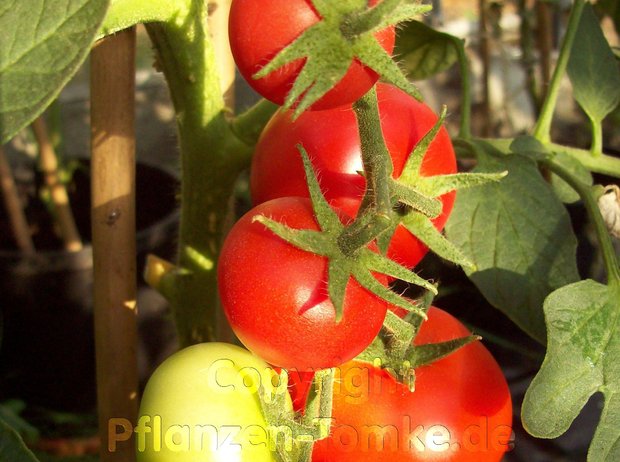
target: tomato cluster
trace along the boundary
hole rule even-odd
[[[291,110],[279,109],[267,124],[257,144],[251,170],[251,191],[254,207],[233,226],[222,247],[218,268],[218,285],[222,307],[235,334],[250,352],[225,344],[198,345],[179,352],[164,363],[149,382],[142,403],[141,416],[156,414],[167,421],[172,450],[138,449],[141,462],[174,460],[193,461],[202,453],[216,458],[207,460],[276,461],[268,432],[256,433],[267,425],[258,392],[285,393],[282,414],[302,413],[314,370],[336,367],[331,434],[314,445],[313,462],[380,461],[499,461],[510,444],[511,405],[508,387],[499,367],[482,343],[471,343],[442,359],[417,369],[414,392],[378,365],[354,360],[379,334],[388,310],[398,310],[350,276],[346,284],[340,318],[330,297],[328,257],[306,251],[278,236],[255,217],[266,217],[293,230],[317,231],[321,229],[313,209],[299,146],[303,146],[318,177],[323,196],[344,224],[354,221],[366,189],[357,119],[352,104],[376,82],[377,74],[355,62],[341,82],[296,119]],[[231,46],[241,73],[263,97],[281,103],[304,64],[296,61],[256,81],[252,76],[273,56],[321,18],[310,0],[233,0],[230,20]],[[416,145],[438,123],[438,118],[427,106],[390,85],[376,84],[382,134],[393,165],[393,179],[398,179]],[[450,315],[432,306],[415,339],[414,345],[443,342],[471,335],[467,329]],[[456,173],[456,159],[448,134],[442,126],[425,152],[418,174],[427,177]],[[395,230],[387,248],[387,258],[413,268],[427,252],[425,245],[400,224]],[[439,197],[442,210],[431,222],[439,231],[445,226],[455,198],[454,190]],[[390,52],[395,41],[393,28],[376,33],[376,39]],[[186,434],[183,425],[210,424],[214,433]],[[278,385],[272,368],[289,370],[289,390]],[[236,425],[237,432],[223,445],[222,428]],[[388,286],[387,276],[372,274],[381,285]]]
[[[232,327],[242,342],[252,351],[277,366],[302,370],[337,366],[351,359],[361,352],[379,332],[387,308],[385,303],[350,279],[342,322],[335,324],[334,310],[327,295],[327,259],[296,248],[251,219],[257,215],[264,215],[298,229],[318,229],[309,200],[299,199],[309,195],[298,144],[304,146],[320,176],[321,187],[326,198],[346,216],[354,216],[364,195],[365,181],[359,173],[362,169],[360,141],[353,108],[349,105],[329,110],[306,112],[294,121],[291,111],[279,110],[266,126],[257,145],[251,172],[251,193],[256,206],[233,227],[222,249],[218,278],[222,305]],[[437,121],[437,116],[425,105],[392,86],[378,84],[379,108],[385,140],[394,166],[394,176],[398,177],[415,145]],[[447,132],[443,128],[429,147],[421,167],[422,175],[456,172],[455,156]],[[400,225],[393,236],[387,256],[411,267],[417,264],[427,250],[421,242]],[[443,211],[434,221],[435,227],[443,227],[454,202],[454,191],[442,196]],[[269,321],[258,325],[256,319]]]
[[[274,115],[265,128],[257,144],[252,163],[250,183],[252,197],[255,204],[274,198],[288,196],[309,197],[302,162],[297,145],[301,144],[307,151],[319,176],[322,190],[328,200],[352,216],[356,214],[365,189],[365,179],[360,173],[363,169],[360,141],[355,114],[351,106],[322,111],[307,111],[294,121],[291,111],[280,110]],[[438,118],[428,106],[390,85],[380,83],[376,86],[383,136],[391,158],[394,178],[399,177],[411,152],[424,135],[437,123]],[[442,127],[425,154],[420,170],[422,177],[456,173],[456,158],[447,130]],[[428,251],[424,245],[401,225],[393,235],[387,255],[406,267],[414,267]],[[443,229],[455,200],[455,191],[440,196],[443,206],[441,214],[432,220],[436,228]]]

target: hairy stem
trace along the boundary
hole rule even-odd
[[[326,438],[329,434],[329,428],[331,423],[333,400],[335,368],[319,370],[315,375],[303,418],[303,422],[309,426],[314,426],[318,425],[322,432],[321,438]],[[300,442],[299,453],[296,462],[310,462],[314,445],[314,441],[308,441],[306,442]]]
[[[594,158],[589,151],[582,149],[554,143],[545,143],[546,147],[553,152],[561,152],[569,155],[580,161],[585,168],[594,173],[598,173],[618,178],[620,178],[620,158],[613,156],[600,153]],[[485,139],[484,141],[491,144],[496,147],[502,152],[510,152],[510,145],[514,139],[495,138],[497,139]],[[466,151],[459,151],[460,156],[466,153]],[[454,146],[462,144],[457,141]]]
[[[366,182],[366,191],[356,220],[349,226],[345,230],[339,239],[339,244],[345,254],[351,254],[356,250],[365,246],[379,235],[389,226],[391,209],[390,180],[393,169],[390,156],[384,141],[381,127],[376,88],[374,87],[368,93],[357,101],[353,106],[357,119],[361,143],[361,150]]]
[[[171,23],[147,24],[147,30],[157,52],[158,63],[166,76],[176,113],[181,153],[182,182],[181,187],[181,220],[179,233],[178,270],[170,274],[173,279],[168,281],[166,293],[173,311],[181,346],[217,339],[215,330],[218,304],[216,266],[227,218],[229,202],[238,173],[249,163],[248,147],[235,137],[225,117],[226,110],[220,87],[213,46],[207,28],[207,5],[203,1],[195,0],[188,9],[180,12]]]
[[[265,99],[261,99],[257,103],[235,118],[232,122],[232,129],[238,138],[250,146],[255,145],[265,125],[278,108],[279,106]]]

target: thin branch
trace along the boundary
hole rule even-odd
[[[26,217],[15,185],[9,163],[1,146],[0,147],[0,184],[3,197],[12,232],[16,243],[19,249],[26,254],[34,254],[35,251]]]
[[[59,177],[57,157],[49,137],[46,125],[43,116],[39,116],[32,124],[32,128],[39,147],[39,162],[40,168],[43,173],[46,185],[49,191],[54,210],[55,218],[57,222],[64,245],[65,249],[69,251],[78,251],[82,249],[82,241],[78,231],[70,205],[68,194],[66,189]]]

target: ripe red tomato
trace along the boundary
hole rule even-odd
[[[255,205],[276,197],[293,196],[308,196],[303,167],[297,144],[302,144],[308,153],[318,174],[322,189],[328,200],[333,202],[342,198],[354,198],[358,204],[353,210],[341,206],[348,214],[354,216],[364,191],[365,181],[357,172],[362,170],[360,143],[356,119],[352,107],[319,111],[306,111],[296,121],[292,121],[290,111],[279,110],[267,124],[258,142],[253,159],[250,182],[252,197]],[[379,83],[377,87],[380,113],[384,138],[392,159],[395,179],[399,177],[412,150],[420,140],[434,125],[438,119],[431,109],[393,86]],[[442,127],[426,153],[420,169],[421,176],[456,173],[456,160],[454,151],[447,131]],[[405,266],[414,267],[427,252],[427,248],[403,227],[398,226],[387,253],[389,257]],[[437,229],[443,229],[454,204],[455,191],[441,196],[443,211],[433,222]]]
[[[363,288],[352,278],[347,285],[342,318],[338,324],[335,320],[335,310],[327,293],[327,258],[298,249],[274,234],[259,222],[251,222],[254,216],[261,214],[294,228],[318,230],[309,198],[279,198],[257,206],[240,219],[232,229],[224,242],[218,268],[218,284],[223,308],[235,333],[246,347],[271,364],[285,368],[301,370],[332,367],[344,363],[359,354],[373,339],[381,328],[387,309],[387,303]],[[387,283],[384,276],[377,276],[383,283]]]
[[[278,104],[283,104],[285,98],[305,62],[304,58],[288,64],[260,79],[256,80],[252,76],[268,63],[279,51],[291,43],[305,30],[319,21],[320,17],[309,0],[233,0],[231,7],[229,22],[229,34],[232,53],[241,74],[256,91],[264,97]],[[311,109],[324,109],[352,103],[366,93],[378,79],[378,74],[354,60],[345,76],[329,92],[312,105]],[[390,27],[375,34],[376,39],[389,54],[393,51],[395,39],[394,27]],[[379,0],[370,0],[370,6],[376,4]]]
[[[312,458],[313,462],[385,462],[389,461],[494,462],[500,461],[505,451],[510,449],[512,412],[509,390],[500,368],[486,348],[477,341],[434,363],[417,369],[415,391],[411,392],[384,371],[367,363],[352,361],[338,368],[335,384],[332,430],[328,438],[316,443]],[[433,306],[428,312],[429,318],[422,326],[415,342],[419,344],[444,341],[469,335],[468,331],[456,318]]]

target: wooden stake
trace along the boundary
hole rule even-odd
[[[0,185],[7,213],[15,241],[19,249],[26,254],[35,254],[35,248],[31,236],[30,231],[21,202],[19,198],[10,167],[4,151],[0,145]]]
[[[39,116],[32,124],[32,128],[39,147],[39,161],[40,167],[44,175],[46,185],[49,191],[60,232],[66,250],[71,251],[78,251],[82,249],[82,242],[71,209],[67,191],[64,185],[60,180],[58,172],[58,164],[57,157],[49,137],[43,116]]]
[[[135,460],[134,444],[131,432],[136,423],[137,409],[137,365],[136,352],[137,336],[135,220],[135,140],[134,127],[135,77],[135,29],[131,28],[98,42],[91,52],[92,196],[92,212],[94,275],[95,338],[96,342],[99,425],[102,441],[101,462],[130,462]]]

